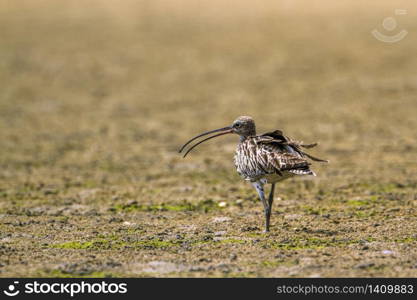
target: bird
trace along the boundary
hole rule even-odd
[[[277,130],[265,133],[257,136],[255,122],[253,118],[249,116],[240,116],[229,126],[204,132],[190,139],[180,148],[179,153],[182,153],[189,144],[202,137],[215,133],[218,133],[201,140],[190,147],[184,153],[184,158],[197,146],[213,138],[228,134],[237,134],[239,138],[234,157],[234,164],[239,175],[245,180],[250,182],[256,190],[259,197],[263,205],[265,220],[264,232],[270,232],[270,220],[275,188],[276,183],[295,176],[308,175],[317,176],[310,168],[310,161],[325,162],[329,161],[322,159],[313,156],[303,151],[302,148],[314,148],[318,143],[308,144],[294,140],[284,135],[281,130]],[[265,195],[265,185],[271,184],[268,199]]]

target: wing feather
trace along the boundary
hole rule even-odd
[[[235,162],[238,172],[245,178],[252,180],[270,174],[276,174],[283,176],[283,172],[291,173],[295,175],[315,175],[310,168],[310,163],[308,159],[319,161],[325,161],[312,156],[301,150],[301,147],[310,148],[317,144],[303,144],[302,142],[294,141],[284,135],[279,129],[262,135],[249,137],[244,141],[239,144],[235,158]]]

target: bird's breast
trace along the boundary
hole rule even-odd
[[[236,149],[234,159],[235,164],[238,174],[246,180],[250,180],[254,179],[260,175],[260,171],[259,166],[257,163],[257,153],[256,149],[257,146],[254,140],[246,140],[246,141],[239,143]]]

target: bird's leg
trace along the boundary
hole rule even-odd
[[[274,195],[275,183],[272,183],[270,193],[268,199],[268,205],[267,209],[265,213],[266,221],[266,227],[265,231],[269,231],[270,218],[272,210],[272,206],[274,198]]]
[[[270,209],[271,208],[272,208],[273,201],[274,199],[274,195],[275,183],[272,183],[270,192],[268,201]]]
[[[264,189],[264,185],[260,182],[254,182],[253,185],[257,191],[260,199],[262,202],[264,207],[265,219],[265,232],[268,232],[269,230],[269,222],[271,210],[270,209],[269,204],[266,199],[265,196]]]

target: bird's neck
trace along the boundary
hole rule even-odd
[[[252,135],[240,135],[239,138],[240,136],[240,141],[241,143],[244,142],[249,138],[256,135],[256,134]]]

